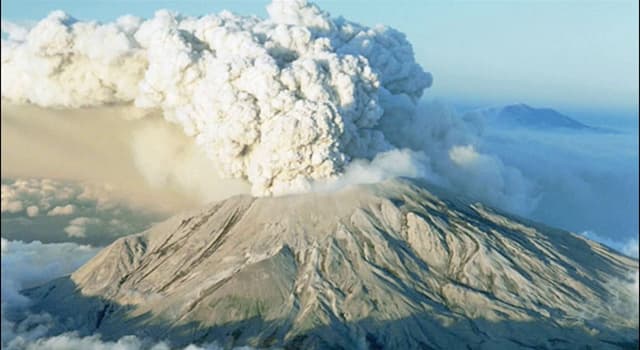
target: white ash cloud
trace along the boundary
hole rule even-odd
[[[472,116],[462,116],[441,103],[429,103],[419,105],[411,116],[404,121],[384,120],[381,126],[388,140],[398,147],[413,150],[413,162],[419,163],[420,176],[434,183],[452,190],[489,205],[523,215],[530,213],[537,205],[539,198],[539,189],[536,183],[532,181],[518,168],[505,163],[493,152],[487,152],[484,148],[484,122]]]
[[[597,136],[608,140],[579,142],[584,136],[572,135],[573,145],[581,150],[571,153],[564,134],[555,137],[546,132],[538,138],[507,128],[503,135],[483,131],[482,121],[472,115],[460,116],[440,106],[418,107],[417,100],[432,79],[414,61],[411,45],[401,33],[385,27],[368,28],[342,19],[335,19],[306,1],[277,1],[270,5],[268,18],[242,17],[227,12],[196,18],[160,11],[148,21],[127,15],[109,24],[77,21],[59,11],[28,27],[3,21],[2,79],[3,117],[6,101],[57,107],[97,106],[123,104],[128,108],[118,115],[140,114],[131,105],[162,110],[164,118],[184,130],[185,136],[156,125],[135,129],[143,123],[139,120],[124,125],[127,150],[120,149],[115,141],[105,146],[116,155],[95,156],[94,148],[74,146],[74,150],[91,149],[94,154],[82,154],[89,162],[76,171],[86,178],[90,168],[102,174],[116,168],[122,178],[137,180],[126,189],[151,187],[155,194],[170,189],[171,193],[152,203],[167,204],[166,197],[175,196],[181,207],[189,206],[182,202],[215,200],[247,191],[241,182],[248,179],[256,195],[291,193],[397,175],[420,176],[494,206],[577,232],[591,227],[598,230],[637,231],[637,201],[619,200],[637,187],[637,167],[628,167],[630,161],[637,163],[637,153],[623,165],[608,163],[610,156],[638,148],[622,145],[602,156],[593,156],[590,146],[607,142],[619,135]],[[382,171],[376,159],[389,151],[416,162],[405,168],[406,172]],[[33,141],[31,157],[40,157],[36,164],[58,165],[48,160],[51,150]],[[113,165],[113,158],[134,164],[133,174]],[[16,202],[5,202],[6,212],[23,212],[27,208]],[[17,138],[13,127],[20,123],[3,124],[3,136]],[[68,133],[89,135],[87,127],[72,129],[79,122],[74,119]],[[81,118],[97,120],[98,108],[86,112]],[[78,155],[62,160],[68,164],[80,164]],[[91,136],[82,141],[95,146],[98,137]],[[30,145],[16,144],[16,155]],[[219,176],[236,178],[235,183],[225,182]],[[11,159],[3,143],[3,159]],[[113,107],[100,107],[110,115]],[[67,142],[65,136],[52,142]],[[58,120],[53,127],[63,129]]]
[[[522,173],[482,147],[482,121],[465,118],[439,105],[419,106],[419,98],[433,80],[414,60],[412,47],[403,34],[391,28],[379,27],[370,28],[334,17],[305,1],[274,1],[268,8],[269,18],[243,17],[226,12],[195,18],[160,10],[148,21],[128,16],[106,24],[81,22],[57,11],[37,24],[24,36],[16,34],[4,44],[9,53],[3,55],[3,99],[55,107],[97,106],[107,104],[134,104],[140,108],[160,109],[165,120],[178,125],[189,138],[187,143],[166,122],[164,126],[152,120],[147,127],[131,122],[130,145],[126,158],[131,157],[137,171],[151,188],[171,188],[192,198],[207,201],[246,191],[242,183],[222,182],[218,177],[248,180],[253,195],[274,195],[335,188],[395,176],[422,177],[491,205],[523,215],[529,213],[538,203],[538,187]],[[42,76],[22,83],[31,86],[18,91],[4,81],[24,69],[14,56],[23,51],[26,60],[58,57],[61,67]],[[129,74],[131,86],[121,88],[95,75],[89,75],[83,84],[93,88],[69,89],[77,81],[58,77],[63,71],[83,68],[88,64],[118,70],[117,76]],[[33,38],[41,26],[55,28],[65,40],[54,36]],[[66,85],[53,91],[49,101],[34,91],[41,88],[49,91],[54,84]],[[99,90],[106,83],[112,93],[93,97],[82,96]],[[123,68],[127,60],[135,60],[137,69]],[[96,37],[104,37],[99,48],[91,48],[91,43],[97,43]],[[390,155],[400,161],[398,168],[389,163]]]
[[[106,24],[78,21],[61,12],[54,12],[31,28],[26,35],[15,35],[3,41],[2,60],[2,97],[12,102],[29,102],[43,106],[74,107],[135,102],[136,106],[162,109],[167,120],[177,123],[220,165],[219,170],[224,176],[247,179],[252,185],[252,192],[259,195],[283,193],[306,186],[310,181],[330,178],[340,174],[352,158],[372,158],[378,153],[392,148],[377,124],[388,116],[387,107],[394,112],[394,118],[403,119],[402,111],[410,111],[431,81],[431,76],[415,63],[412,47],[402,33],[386,27],[368,28],[341,18],[335,19],[306,1],[276,1],[268,7],[269,18],[243,17],[224,12],[197,18],[179,16],[166,11],[158,11],[154,18],[145,21],[128,16]]]
[[[377,154],[371,161],[363,159],[356,159],[347,165],[344,172],[341,177],[323,181],[318,181],[311,183],[308,189],[317,192],[327,192],[336,191],[352,185],[375,183],[399,176],[419,178],[424,177],[433,179],[435,175],[430,173],[424,165],[426,159],[423,152],[417,152],[406,149],[399,150],[396,149]]]
[[[2,178],[17,178],[42,177],[93,183],[110,184],[111,198],[125,199],[135,206],[159,212],[174,213],[179,210],[193,208],[214,200],[220,200],[234,194],[249,192],[250,186],[246,181],[238,179],[224,179],[217,175],[216,165],[194,141],[183,133],[177,125],[165,122],[158,111],[146,111],[130,106],[110,106],[76,109],[62,109],[42,108],[31,105],[16,105],[2,101]],[[139,114],[149,114],[147,118],[137,119],[130,117]]]
[[[622,278],[613,278],[606,282],[605,287],[609,293],[609,303],[603,306],[609,313],[613,313],[626,319],[628,324],[632,327],[638,328],[639,324],[640,308],[640,271],[636,270],[635,273],[630,272]],[[596,314],[595,316],[604,316]]]
[[[43,106],[60,106],[81,107],[130,100],[135,96],[137,80],[145,67],[145,61],[141,52],[133,50],[135,43],[126,36],[131,27],[124,23],[117,22],[112,24],[100,25],[94,22],[79,22],[61,11],[55,11],[31,28],[24,34],[13,25],[9,29],[9,39],[2,41],[2,97],[16,102],[29,102]]]
[[[187,139],[177,130],[167,123],[152,122],[144,124],[132,131],[131,144],[131,157],[135,168],[153,190],[173,189],[194,199],[198,203],[205,203],[249,191],[247,184],[241,180],[221,179],[216,176],[218,167],[215,161],[208,159],[201,148]]]

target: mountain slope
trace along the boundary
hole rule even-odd
[[[139,234],[117,240],[71,276],[24,292],[36,301],[34,308],[60,316],[68,328],[101,333],[109,339],[131,333],[171,340],[175,344],[216,340],[227,345],[248,345],[261,347],[373,349],[377,348],[424,349],[575,348],[582,346],[619,349],[637,344],[637,302],[629,275],[637,272],[639,263],[583,238],[505,215],[416,181],[401,179],[374,185],[364,185],[329,194],[310,194],[272,198],[234,197],[189,214],[180,215]]]

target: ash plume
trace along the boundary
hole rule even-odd
[[[382,119],[406,120],[413,111],[425,88],[431,86],[432,78],[415,61],[411,45],[402,33],[387,27],[369,28],[340,18],[334,19],[314,5],[305,1],[275,1],[268,8],[269,17],[265,19],[238,16],[228,12],[196,18],[160,11],[147,21],[127,15],[107,24],[79,21],[60,11],[54,12],[25,33],[2,41],[2,98],[14,102],[26,102],[48,107],[80,107],[127,103],[146,108],[162,108],[165,120],[179,124],[219,165],[218,170],[223,176],[248,179],[255,195],[270,195],[311,188],[310,181],[335,178],[354,157],[371,159],[378,153],[395,148],[378,127]]]

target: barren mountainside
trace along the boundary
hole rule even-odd
[[[396,179],[373,185],[359,185],[334,193],[320,193],[271,198],[239,196],[209,205],[200,211],[179,215],[144,232],[119,239],[70,276],[25,292],[36,301],[33,309],[47,311],[62,318],[66,328],[100,333],[107,339],[132,334],[170,340],[175,345],[214,340],[227,347],[244,345],[296,349],[509,349],[638,348],[637,298],[632,279],[637,278],[638,262],[574,234],[528,222],[454,196],[432,186],[412,180]]]

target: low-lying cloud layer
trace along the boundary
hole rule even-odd
[[[497,130],[486,127],[478,146],[484,152],[495,156],[508,166],[519,170],[535,187],[537,204],[525,215],[529,218],[547,224],[576,232],[591,231],[608,240],[624,242],[633,239],[638,240],[638,189],[638,129],[623,129],[617,134],[597,133],[578,131],[544,131],[507,129]],[[608,117],[603,115],[602,122],[606,125]]]
[[[3,236],[10,239],[35,240],[46,242],[63,242],[68,241],[96,245],[105,245],[119,237],[142,231],[152,223],[162,219],[164,215],[131,204],[124,199],[118,197],[110,187],[93,184],[45,179],[30,178],[13,180],[3,178],[1,189],[1,209],[2,213],[1,224]]]

